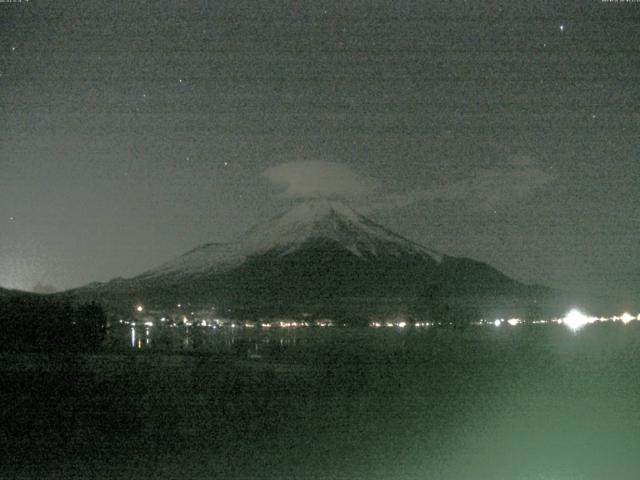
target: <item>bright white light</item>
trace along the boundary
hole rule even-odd
[[[154,325],[153,322],[145,322],[144,325],[147,326],[152,327]]]
[[[626,324],[635,319],[634,317],[627,312],[625,312],[621,317],[621,321],[625,324]]]
[[[521,323],[520,319],[516,318],[512,318],[508,320],[507,319],[507,323],[512,326],[519,325],[517,324]]]
[[[136,308],[136,309],[138,312],[142,312],[144,308],[143,307],[142,305],[138,305]]]
[[[501,325],[502,321],[501,319],[497,319],[493,322],[494,324],[494,326],[499,327]]]
[[[563,322],[567,326],[574,331],[578,330],[588,323],[589,323],[589,318],[577,309],[573,309],[564,317]]]
[[[560,25],[560,27],[559,27],[561,32],[562,32],[564,31],[565,27],[564,25]]]
[[[398,327],[402,328],[406,327],[406,322],[399,322],[398,325]]]

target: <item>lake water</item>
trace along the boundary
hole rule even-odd
[[[186,344],[183,333],[172,333],[168,340],[140,330],[133,341],[126,329],[113,339],[114,353],[76,357],[2,355],[2,399],[4,428],[0,436],[5,457],[0,478],[307,479],[554,479],[637,479],[640,472],[640,381],[640,323],[593,324],[575,333],[559,325],[476,327],[460,330],[444,328],[412,329],[358,329],[336,328],[249,330],[190,333]]]

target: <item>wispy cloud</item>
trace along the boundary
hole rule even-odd
[[[479,170],[474,172],[470,172],[468,177],[463,179],[399,193],[388,194],[367,207],[367,211],[386,210],[401,208],[419,202],[442,202],[460,205],[467,209],[482,210],[494,209],[498,207],[524,201],[540,189],[554,181],[555,177],[537,167],[531,159],[524,157],[518,157],[505,166]]]
[[[286,196],[307,198],[316,197],[332,197],[355,198],[365,196],[377,189],[379,182],[356,172],[348,166],[331,162],[307,160],[303,161],[289,162],[276,165],[267,169],[263,174],[268,179],[277,185],[284,188]]]

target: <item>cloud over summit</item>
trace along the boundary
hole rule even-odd
[[[349,167],[338,163],[310,160],[283,163],[273,166],[264,171],[263,175],[273,183],[284,188],[286,196],[301,198],[328,197],[353,198],[364,196],[374,191],[378,186],[378,182],[356,172]]]

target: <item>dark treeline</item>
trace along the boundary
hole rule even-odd
[[[106,314],[100,305],[93,303],[76,305],[66,302],[55,301],[46,297],[28,296],[0,299],[0,351],[72,352],[95,351],[100,349],[106,333]]]

